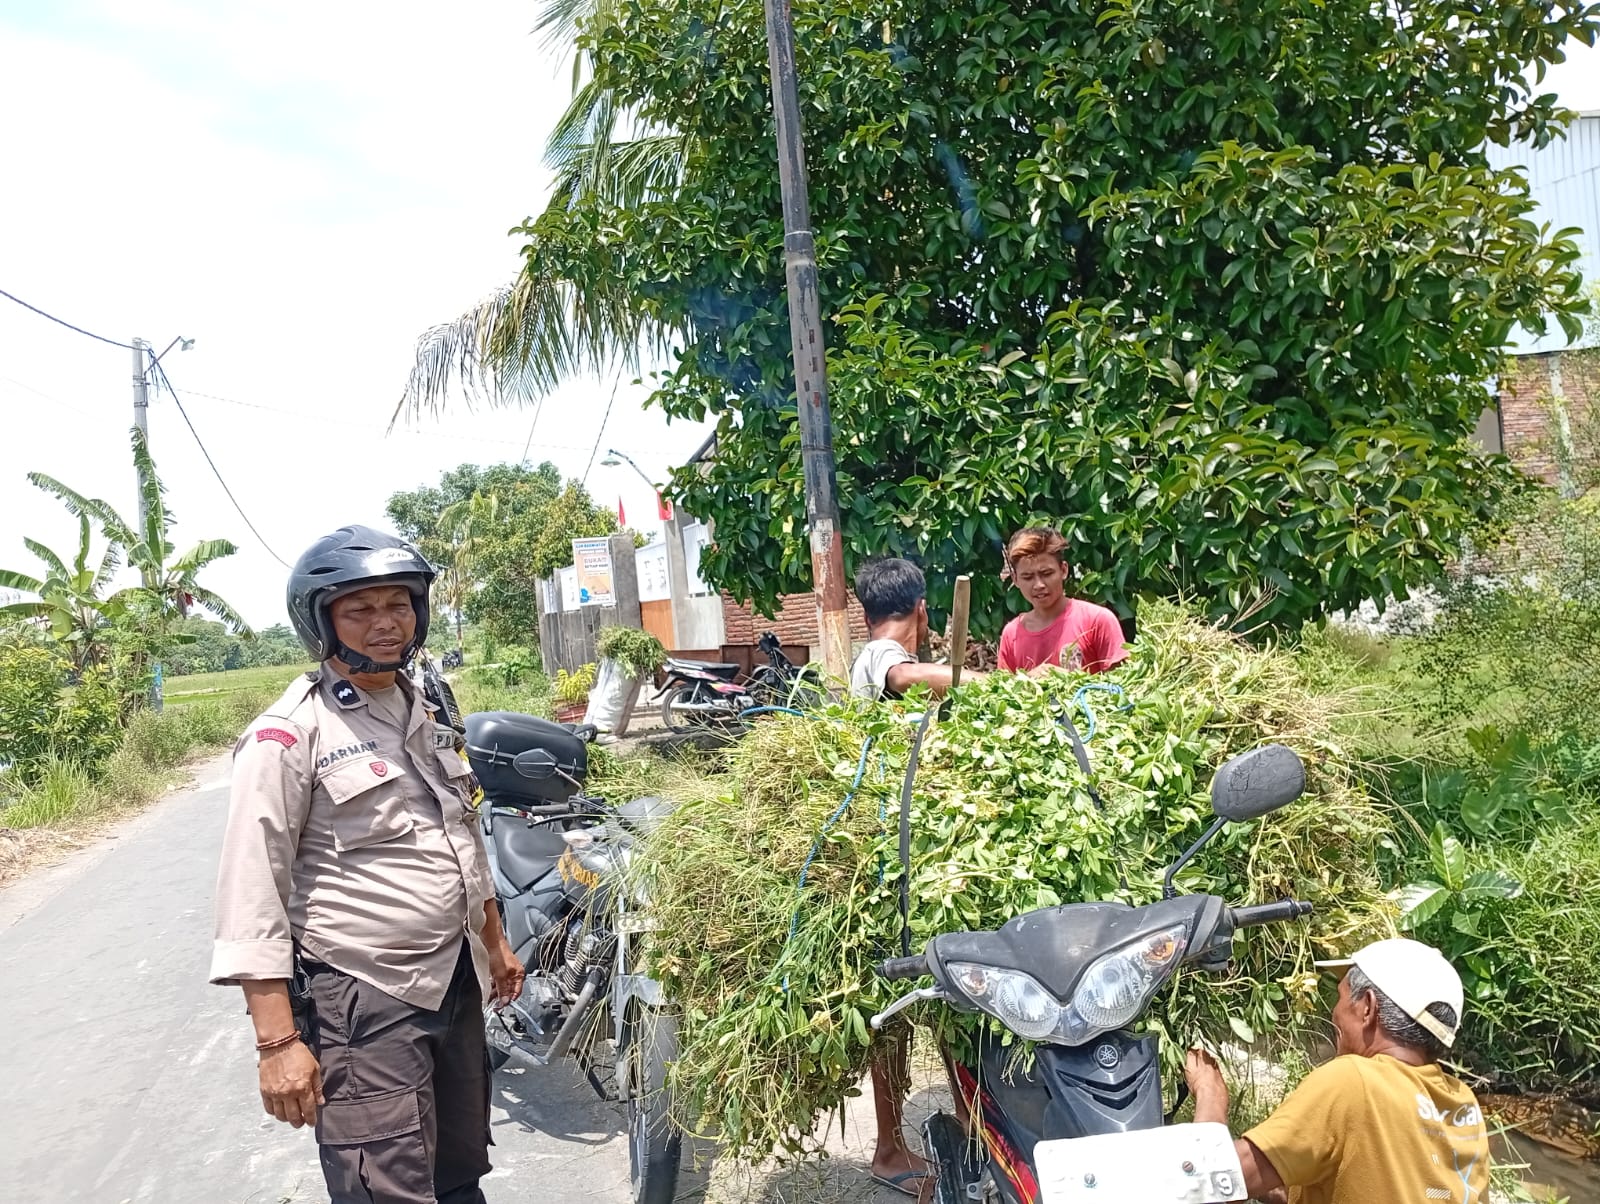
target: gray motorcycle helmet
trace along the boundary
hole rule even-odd
[[[392,535],[363,526],[346,526],[317,541],[300,556],[290,574],[287,590],[287,607],[292,624],[304,647],[320,663],[336,655],[355,673],[386,673],[400,670],[425,643],[430,622],[429,591],[436,571],[413,546]],[[327,606],[336,597],[377,584],[403,585],[410,591],[417,619],[415,635],[398,663],[379,663],[342,644],[336,637]]]

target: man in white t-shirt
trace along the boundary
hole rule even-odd
[[[918,567],[905,559],[880,559],[863,564],[855,576],[855,591],[864,608],[870,639],[851,666],[851,695],[866,699],[899,696],[915,685],[926,685],[934,697],[943,696],[951,687],[952,674],[949,665],[919,663],[916,652],[929,634],[924,575]],[[902,1044],[871,1066],[878,1134],[870,1175],[877,1181],[924,1202],[932,1198],[933,1180],[926,1161],[911,1151],[904,1140],[904,1099],[909,1087],[907,1044],[909,1029],[902,1028]],[[980,673],[963,673],[964,679],[980,677]]]
[[[864,608],[870,639],[851,666],[851,694],[859,698],[897,697],[916,684],[926,685],[936,698],[950,690],[952,671],[948,665],[920,663],[915,652],[927,638],[929,625],[924,574],[915,564],[900,558],[873,560],[861,566],[854,581],[855,591]],[[963,677],[969,680],[983,675],[965,671]]]

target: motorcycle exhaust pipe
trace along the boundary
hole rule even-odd
[[[706,703],[672,702],[671,708],[674,712],[717,713],[723,714],[734,713],[734,708],[731,704],[716,702]]]
[[[601,968],[595,967],[590,970],[567,1018],[546,1051],[542,1054],[530,1052],[513,1040],[495,1047],[508,1054],[510,1059],[525,1069],[540,1069],[562,1058],[573,1043],[598,990],[602,975]]]

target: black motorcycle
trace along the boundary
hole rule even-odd
[[[1186,963],[1215,972],[1228,968],[1234,934],[1243,928],[1297,919],[1311,912],[1311,904],[1291,900],[1237,908],[1212,895],[1175,896],[1173,877],[1227,823],[1254,819],[1286,805],[1304,792],[1304,768],[1293,750],[1270,744],[1230,760],[1214,776],[1211,795],[1216,820],[1167,872],[1163,900],[1139,907],[1103,902],[1059,906],[1017,916],[995,932],[951,932],[932,938],[922,955],[887,960],[879,972],[892,980],[932,975],[935,985],[909,993],[872,1020],[874,1029],[899,1010],[921,1000],[940,1000],[959,1010],[985,1012],[1018,1036],[1037,1042],[1031,1067],[1017,1067],[1014,1049],[984,1031],[970,1060],[943,1052],[960,1118],[938,1111],[924,1125],[925,1148],[937,1171],[935,1204],[1063,1204],[1090,1200],[1196,1204],[1246,1199],[1242,1174],[1225,1125],[1165,1126],[1156,1038],[1128,1031],[1166,982]],[[967,1137],[970,1127],[981,1141],[981,1158]]]
[[[510,1062],[536,1069],[571,1055],[602,1098],[626,1103],[633,1198],[639,1204],[666,1204],[674,1197],[681,1157],[681,1134],[670,1118],[665,1072],[677,1053],[677,1021],[659,985],[636,960],[636,944],[644,920],[622,878],[636,838],[658,824],[671,805],[657,798],[642,798],[616,806],[582,793],[592,728],[577,729],[515,712],[484,712],[465,718],[466,755],[483,790],[479,813],[506,935],[528,973],[520,996],[502,1009],[486,1008],[485,1022],[491,1062],[496,1069]]]
[[[706,662],[669,658],[665,663],[666,681],[661,690],[663,723],[672,732],[687,733],[720,727],[738,727],[744,723],[750,711],[766,708],[803,708],[814,704],[822,698],[824,682],[814,669],[797,666],[787,658],[775,633],[765,632],[757,642],[768,663],[756,667],[746,680],[739,681],[740,666],[735,663]]]

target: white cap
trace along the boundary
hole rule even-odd
[[[1459,974],[1436,948],[1412,940],[1400,938],[1378,941],[1363,948],[1347,959],[1315,962],[1318,967],[1333,969],[1353,967],[1360,968],[1374,986],[1447,1047],[1452,1046],[1463,1015],[1464,991]],[[1426,1011],[1434,1003],[1443,1003],[1452,1009],[1456,1017],[1456,1025],[1448,1025]]]

